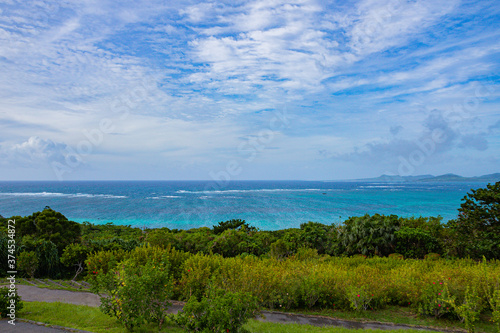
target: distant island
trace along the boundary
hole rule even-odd
[[[440,176],[428,175],[407,176],[391,175],[385,175],[385,174],[375,178],[371,178],[348,180],[344,180],[347,182],[374,182],[393,183],[397,182],[401,183],[406,182],[495,182],[500,181],[500,173],[495,173],[481,176],[471,177],[464,177],[459,175],[448,173]]]

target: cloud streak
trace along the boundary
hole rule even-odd
[[[322,2],[314,0],[274,1],[183,1],[166,4],[160,1],[122,2],[85,0],[77,3],[44,0],[35,2],[6,2],[0,5],[0,102],[2,171],[6,178],[24,178],[12,169],[15,164],[35,168],[38,162],[64,161],[66,148],[77,149],[85,137],[85,131],[97,130],[104,119],[115,128],[85,158],[85,169],[75,168],[65,175],[70,178],[107,178],[115,165],[126,165],[119,177],[140,179],[144,176],[137,160],[148,160],[147,173],[157,178],[204,178],[230,161],[244,159],[238,151],[241,140],[267,128],[271,113],[287,107],[292,125],[279,131],[272,154],[263,153],[238,177],[245,178],[267,178],[266,169],[276,168],[282,163],[289,165],[282,177],[286,179],[323,179],[371,176],[397,167],[399,156],[407,157],[436,129],[443,130],[448,139],[435,147],[435,151],[413,172],[478,174],[498,171],[494,162],[499,153],[498,122],[498,78],[500,41],[497,29],[499,6],[495,1],[376,1]],[[441,162],[455,156],[484,161],[479,167],[459,166],[452,170]],[[468,98],[476,104],[475,110],[464,112]],[[355,163],[357,174],[350,170]]]

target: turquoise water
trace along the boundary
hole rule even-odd
[[[310,220],[327,224],[338,223],[352,216],[377,213],[404,216],[442,216],[444,221],[455,218],[462,199],[472,188],[486,187],[486,183],[382,183],[295,181],[234,181],[227,184],[219,184],[207,181],[101,181],[87,182],[0,182],[0,214],[6,217],[17,215],[27,216],[48,206],[64,214],[67,218],[79,222],[87,221],[100,224],[109,222],[142,227],[164,227],[184,229],[211,225],[234,218],[244,219],[252,225],[265,230],[274,230],[295,227]]]

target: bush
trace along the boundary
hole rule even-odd
[[[184,262],[183,274],[179,282],[179,293],[183,297],[181,298],[187,300],[194,295],[197,299],[201,298],[203,294],[205,294],[206,289],[211,278],[219,269],[223,261],[222,255],[210,255],[198,254],[190,257]]]
[[[285,258],[289,256],[291,253],[290,249],[291,245],[287,242],[282,239],[280,239],[270,245],[270,256],[274,258],[275,259],[280,260]]]
[[[471,258],[480,259],[484,256],[488,259],[500,258],[500,181],[493,184],[488,184],[486,188],[481,188],[476,190],[472,190],[462,199],[463,203],[459,209],[459,217],[455,220],[450,220],[448,223],[449,228],[453,231],[456,253],[461,257],[470,256]]]
[[[16,232],[18,237],[23,237],[26,235],[31,235],[36,238],[52,242],[57,246],[60,255],[66,246],[72,243],[78,243],[81,237],[81,225],[76,222],[70,221],[62,214],[53,210],[49,207],[47,207],[41,212],[37,212],[29,216],[16,219]]]
[[[401,254],[399,253],[390,253],[388,257],[392,259],[403,260],[404,258],[405,257]]]
[[[450,294],[447,284],[441,281],[434,281],[425,288],[420,299],[419,308],[419,312],[423,315],[434,316],[436,319],[444,315],[453,314],[454,307],[455,301],[455,297]]]
[[[178,325],[191,332],[234,332],[246,332],[242,327],[248,319],[255,317],[258,312],[258,304],[256,298],[248,293],[232,292],[227,292],[221,289],[210,289],[207,295],[198,301],[195,296],[191,297],[182,310],[174,319]]]
[[[0,277],[7,276],[7,271],[11,270],[8,267],[8,253],[9,255],[8,248],[8,243],[9,237],[8,239],[7,234],[2,231],[0,231]],[[11,248],[11,252],[15,253]]]
[[[132,330],[136,327],[152,322],[156,323],[160,329],[166,317],[167,310],[170,305],[168,301],[172,294],[172,282],[168,266],[161,263],[148,262],[142,266],[138,266],[134,261],[129,259],[119,264],[119,270],[111,271],[107,273],[96,277],[92,286],[93,291],[101,295],[101,303],[100,307],[103,312],[118,319],[128,330]]]
[[[462,322],[465,322],[465,326],[468,332],[475,332],[475,327],[474,323],[479,319],[479,315],[482,309],[481,300],[475,288],[471,288],[468,286],[465,293],[465,297],[463,303],[455,305],[455,310]]]
[[[254,231],[258,230],[256,228],[251,226],[243,220],[239,219],[234,219],[227,221],[223,222],[219,222],[218,225],[214,225],[213,228],[213,232],[218,235],[222,233],[227,230],[235,230],[250,231]]]
[[[11,299],[14,299],[15,309],[16,312],[20,311],[23,307],[23,303],[17,293],[17,289],[15,292],[9,292],[9,288],[7,287],[3,287],[1,288],[0,289],[0,318],[6,318],[11,311],[12,310],[7,307],[11,306]]]
[[[86,279],[91,283],[96,283],[96,278],[100,276],[105,275],[116,267],[119,262],[124,259],[125,253],[122,249],[117,251],[100,251],[92,254],[88,256],[87,261],[87,275]]]
[[[396,251],[397,251],[407,258],[417,258],[422,259],[427,253],[440,251],[439,240],[431,235],[430,233],[424,230],[417,228],[402,227],[401,229],[395,232],[396,244]]]
[[[299,228],[304,231],[301,235],[300,240],[301,244],[307,248],[316,249],[319,254],[325,254],[330,245],[329,238],[329,231],[331,227],[317,222],[313,222],[309,221],[308,223],[302,223]]]
[[[58,276],[60,272],[60,262],[59,253],[57,247],[53,242],[31,236],[32,235],[27,235],[22,238],[18,248],[19,252],[28,251],[34,251],[39,259],[39,263],[38,268],[35,273],[36,276],[48,276],[53,278]]]
[[[18,269],[27,273],[32,280],[34,278],[35,272],[38,268],[39,264],[39,260],[37,255],[35,252],[31,251],[23,251],[19,256],[17,264]]]
[[[425,261],[426,260],[430,260],[432,261],[439,260],[441,257],[441,255],[437,253],[429,253],[424,256]]]
[[[372,309],[373,304],[372,303],[374,296],[371,292],[367,291],[365,287],[359,287],[349,286],[346,291],[345,295],[347,300],[350,304],[351,308],[356,311]]]
[[[228,229],[221,233],[212,241],[211,246],[211,250],[215,253],[220,254],[225,257],[233,257],[248,251],[248,236],[246,232],[238,230]]]
[[[84,269],[85,260],[86,260],[89,252],[88,248],[80,244],[70,244],[65,248],[61,257],[61,263],[68,267],[75,266],[77,267],[76,272],[72,280],[74,281],[76,278]]]
[[[494,290],[493,294],[490,296],[488,298],[489,303],[492,310],[492,321],[496,324],[497,328],[497,332],[500,333],[500,289],[496,289],[498,290]]]
[[[360,217],[352,217],[345,221],[339,232],[339,240],[347,255],[362,254],[368,256],[377,255],[382,257],[394,252],[394,247],[395,233],[399,228],[399,218],[395,215],[386,216],[377,214],[372,216],[368,215]]]

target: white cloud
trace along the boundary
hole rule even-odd
[[[35,167],[41,165],[39,164],[45,165],[51,162],[63,162],[66,154],[65,151],[67,145],[63,143],[54,142],[48,139],[42,139],[36,136],[32,136],[26,141],[19,144],[15,144],[10,146],[0,146],[0,155],[3,155],[2,164],[7,164],[13,167]]]
[[[75,148],[85,137],[81,131],[96,129],[103,118],[111,119],[116,130],[85,160],[92,165],[131,163],[140,156],[157,164],[195,165],[198,171],[218,160],[223,163],[234,155],[239,143],[238,138],[260,131],[266,111],[288,102],[300,119],[293,127],[282,132],[273,153],[263,152],[258,170],[285,160],[290,165],[307,165],[301,157],[318,158],[317,151],[341,155],[363,146],[387,151],[406,149],[403,141],[417,138],[426,131],[421,122],[432,109],[445,110],[472,94],[466,89],[498,69],[498,34],[479,19],[488,17],[490,3],[460,4],[456,1],[396,0],[383,3],[374,0],[328,3],[312,0],[277,0],[148,2],[83,0],[79,2],[40,1],[1,6],[0,29],[0,136],[3,157],[26,162],[35,159],[57,160],[66,156],[55,152],[64,145]],[[472,121],[452,129],[466,139],[455,141],[453,148],[469,152],[485,148],[481,153],[488,154],[497,148],[485,126],[498,121],[496,93],[483,99]],[[386,137],[390,127],[404,126],[397,143]]]
[[[409,2],[401,0],[395,0],[387,2],[383,2],[372,0],[366,0],[359,3],[357,7],[357,12],[349,23],[350,27],[345,27],[350,38],[349,45],[357,55],[365,56],[372,53],[382,51],[392,47],[404,46],[411,39],[419,38],[419,33],[435,23],[442,17],[448,14],[455,9],[459,2],[455,1],[438,2],[429,0]]]

